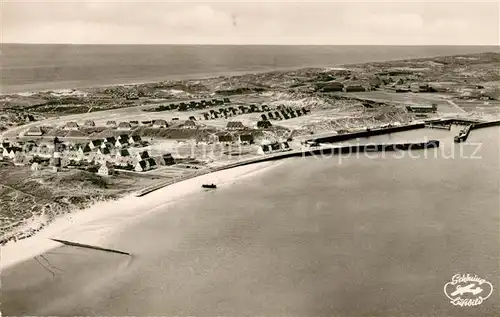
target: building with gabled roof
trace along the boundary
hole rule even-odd
[[[115,147],[121,148],[126,147],[130,145],[128,136],[122,136],[122,135],[118,137],[115,143]]]
[[[78,124],[76,122],[72,121],[71,122],[67,122],[63,128],[65,130],[78,130],[79,128]]]
[[[245,129],[245,126],[241,123],[243,122],[237,121],[230,121],[232,122],[228,122],[226,128],[229,130],[240,130]]]
[[[254,139],[253,135],[249,134],[241,134],[243,135],[239,135],[238,139],[240,144],[245,144],[247,145],[252,144],[254,143]]]
[[[157,164],[154,158],[147,158],[147,159],[137,162],[135,166],[135,171],[140,172],[146,171],[154,168],[158,165]]]
[[[134,158],[132,157],[127,149],[121,149],[119,150],[118,150],[115,156],[115,161],[116,165],[124,166],[131,165],[134,163]]]
[[[168,124],[166,120],[162,119],[158,119],[153,121],[153,128],[167,128],[168,126]]]
[[[95,139],[97,140],[93,140],[89,143],[89,147],[93,150],[102,146],[103,143],[101,139]]]
[[[119,130],[126,131],[131,130],[132,128],[131,124],[128,122],[120,122],[118,125],[117,129]]]
[[[27,122],[32,122],[36,121],[33,115],[29,114],[27,114],[24,116],[25,122],[29,123]]]
[[[135,156],[137,161],[138,161],[144,160],[150,157],[149,153],[146,151],[142,151],[137,153],[136,154]]]
[[[108,120],[105,125],[106,125],[106,127],[112,128],[116,128],[117,126],[117,125],[116,121],[112,120]]]
[[[140,136],[138,135],[132,135],[134,136],[129,136],[129,143],[132,144],[141,144],[142,142],[142,140]]]
[[[114,172],[114,170],[113,165],[107,162],[104,162],[100,167],[97,173],[98,174],[102,176],[111,176]]]
[[[116,141],[117,141],[115,137],[111,136],[113,137],[106,137],[102,139],[103,143],[102,141],[101,147],[115,147]]]
[[[257,122],[257,128],[262,129],[267,129],[272,127],[272,125],[270,121],[266,120],[261,120]]]
[[[84,122],[84,126],[87,127],[95,127],[96,125],[94,121],[92,120],[87,120]]]
[[[218,133],[217,136],[217,141],[218,143],[229,144],[234,142],[233,136],[229,133]]]
[[[27,136],[42,136],[43,133],[40,127],[30,127],[25,133],[24,135]]]
[[[191,120],[186,120],[182,126],[185,129],[195,129],[197,128],[195,122]]]
[[[4,149],[3,156],[13,160],[20,154],[18,153],[23,153],[23,149],[19,147],[15,146],[14,146]]]
[[[111,149],[107,147],[101,147],[97,149],[97,153],[101,155],[111,155]]]

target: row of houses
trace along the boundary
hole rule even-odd
[[[322,83],[318,85],[317,90],[321,92],[358,92],[367,91],[367,88],[361,85],[345,85],[341,82],[334,81],[332,82]]]
[[[212,109],[208,112],[204,112],[201,114],[205,120],[209,120],[223,118],[227,118],[243,114],[263,112],[269,111],[272,109],[268,105],[264,105],[260,106],[259,105],[251,104],[250,106],[246,106],[242,105],[235,107],[231,107],[215,109]]]
[[[281,107],[280,110],[273,111],[269,112],[266,114],[262,114],[261,117],[262,120],[285,120],[298,117],[305,115],[306,115],[311,111],[304,108],[298,109],[294,109],[290,107]]]
[[[140,121],[135,120],[119,122],[119,123],[113,120],[109,120],[105,123],[105,127],[122,131],[129,131],[139,126],[149,126],[155,128],[166,128],[171,125],[164,119],[157,119],[155,120]],[[65,130],[78,130],[83,127],[84,128],[90,128],[96,126],[94,121],[87,121],[81,126],[76,122],[72,121],[65,124],[63,128]],[[196,129],[195,118],[190,116],[190,119],[179,125],[181,128],[192,129]],[[38,133],[39,126],[37,131],[33,130],[34,133]],[[40,129],[40,134],[38,135],[43,135]],[[31,135],[37,135],[35,134],[28,134]]]
[[[289,142],[275,142],[273,143],[267,144],[263,144],[259,147],[258,152],[258,154],[262,154],[262,155],[266,154],[270,154],[287,151],[290,151],[291,149],[288,143]]]
[[[244,134],[234,135],[228,132],[220,132],[215,134],[215,142],[223,144],[229,144],[238,143],[244,145],[249,145],[254,143],[254,138],[252,134]],[[209,140],[212,141],[214,140]]]
[[[216,106],[227,104],[231,102],[229,98],[224,98],[222,99],[218,99],[204,100],[185,102],[175,103],[171,103],[168,105],[161,105],[153,109],[153,111],[164,111],[171,110],[184,111],[197,110],[204,109]]]
[[[23,165],[32,164],[32,170],[38,170],[41,163],[54,166],[57,170],[58,167],[79,166],[91,164],[100,164],[98,174],[105,175],[111,175],[116,167],[141,172],[153,169],[158,166],[171,165],[175,164],[175,160],[171,154],[167,153],[160,155],[152,156],[146,151],[141,151],[133,153],[126,148],[113,145],[122,145],[128,142],[138,142],[137,137],[130,137],[126,141],[123,136],[118,138],[111,137],[100,140],[94,140],[89,143],[80,145],[62,144],[46,142],[39,144],[32,142],[20,143],[12,144],[8,142],[3,142],[0,146],[1,159],[11,160],[15,165]]]

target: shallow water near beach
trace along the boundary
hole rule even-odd
[[[369,316],[496,316],[500,308],[498,299],[499,279],[500,184],[500,128],[473,131],[466,145],[457,145],[452,142],[453,133],[437,130],[430,136],[444,141],[439,149],[382,155],[288,159],[263,173],[222,184],[217,190],[200,190],[124,228],[107,239],[105,246],[133,253],[131,258],[63,247],[44,255],[50,262],[67,273],[53,269],[55,277],[30,261],[3,271],[3,310],[5,315],[155,315],[228,316],[233,315]],[[493,296],[477,307],[459,307],[451,305],[443,292],[444,285],[457,273],[477,275],[494,284]],[[406,132],[390,135],[391,143],[422,138]],[[71,252],[79,255],[56,254]],[[23,285],[17,282],[22,275]]]

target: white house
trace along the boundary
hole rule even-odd
[[[112,175],[114,171],[112,166],[109,164],[105,163],[101,165],[97,173],[102,176],[108,176]]]

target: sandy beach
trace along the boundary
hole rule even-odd
[[[265,162],[230,169],[203,175],[168,186],[142,197],[135,197],[134,193],[115,201],[99,202],[89,208],[62,216],[43,229],[32,237],[15,242],[11,242],[2,247],[2,268],[6,269],[47,251],[62,246],[58,243],[49,239],[56,238],[93,245],[106,246],[106,238],[128,225],[162,209],[166,206],[201,191],[201,185],[205,183],[215,183],[219,186],[230,186],[232,182],[263,172],[270,168],[281,163],[279,162]]]

